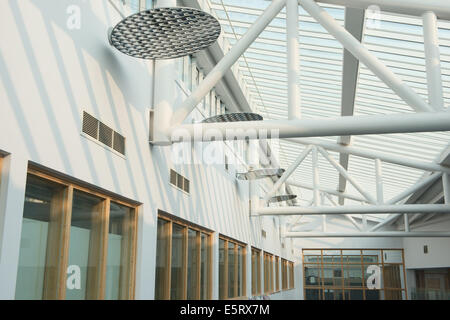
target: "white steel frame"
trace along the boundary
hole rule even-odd
[[[267,201],[284,184],[313,190],[313,198],[308,207],[261,207],[254,210],[253,215],[323,215],[323,231],[327,230],[325,215],[344,215],[359,232],[349,233],[307,233],[287,231],[282,236],[290,237],[450,237],[450,232],[411,232],[408,213],[450,214],[450,168],[435,162],[431,163],[350,146],[350,137],[355,135],[418,132],[450,131],[450,113],[444,106],[437,29],[437,19],[450,20],[450,2],[437,0],[274,0],[247,32],[212,70],[185,101],[174,112],[166,112],[170,119],[161,124],[160,133],[165,137],[160,144],[188,141],[208,141],[212,138],[201,133],[213,129],[217,134],[213,140],[244,139],[248,137],[248,131],[242,130],[243,123],[182,124],[184,120],[204,97],[210,91],[276,16],[286,6],[287,18],[288,120],[246,122],[245,127],[251,128],[257,132],[252,138],[264,138],[259,133],[277,129],[280,138],[307,146],[263,198]],[[333,119],[301,119],[300,94],[298,84],[300,71],[298,58],[299,54],[298,5],[300,5],[349,52],[376,75],[417,113],[387,115],[353,116],[353,111],[349,116]],[[421,16],[424,24],[424,39],[429,103],[407,85],[345,28],[341,25],[315,2],[341,5],[351,8],[365,10],[371,5],[377,5],[384,11]],[[385,201],[383,191],[382,162],[392,163],[431,172],[428,176],[391,199]],[[375,160],[376,196],[372,195],[361,187],[344,166],[334,159],[326,150]],[[320,186],[318,160],[319,153],[339,172],[340,179],[351,183],[362,197],[345,194],[345,183],[339,183],[343,187],[338,192]],[[445,204],[397,204],[411,194],[442,177],[445,200]],[[295,170],[312,151],[313,178],[312,185],[289,179]],[[350,214],[371,214],[392,213],[387,219],[366,231],[367,217],[363,215],[363,225],[358,224]],[[393,221],[404,213],[405,232],[373,232]],[[338,143],[330,143],[307,137],[318,137],[323,136],[340,136]],[[342,205],[345,198],[360,201],[362,205],[354,206]],[[331,195],[339,196],[339,205],[334,201]],[[300,219],[296,219],[286,230],[290,230]],[[325,198],[333,205],[325,206]]]

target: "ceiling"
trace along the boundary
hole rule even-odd
[[[330,35],[299,6],[300,77],[299,82],[301,97],[301,116],[305,119],[341,116],[342,92],[355,92],[354,115],[369,115],[413,112],[411,108],[367,68],[361,63],[356,84],[343,82],[344,51],[342,45]],[[266,119],[288,119],[285,8],[239,59],[239,65],[252,96],[254,109]],[[358,25],[363,31],[362,42],[368,49],[427,101],[427,95],[422,20],[417,17],[381,12],[380,20],[375,20],[373,15],[365,13],[365,25]],[[352,136],[352,146],[359,147],[428,162],[435,161],[449,144],[450,132]],[[271,1],[255,0],[240,1],[234,0],[210,0],[211,8],[221,24],[225,36],[232,45],[237,42],[268,5]],[[413,184],[423,176],[424,171],[383,162],[384,199],[389,199]],[[374,160],[349,156],[348,171],[363,188],[376,198],[375,169]],[[445,106],[450,105],[450,21],[438,21],[444,96]],[[277,153],[280,165],[285,168],[291,164],[305,147],[285,140],[272,144],[273,151]],[[339,174],[323,157],[319,156],[320,186],[336,189],[339,181]],[[297,169],[292,177],[299,181],[312,183],[312,164],[311,155]],[[340,6],[319,4],[343,26],[345,21],[345,8]],[[313,192],[302,189],[300,204],[305,204],[311,200]],[[346,192],[359,196],[358,191],[348,183]],[[326,137],[323,141],[337,141],[338,137]],[[339,159],[339,153],[329,152],[335,159]],[[351,200],[346,200],[345,204],[356,204]]]

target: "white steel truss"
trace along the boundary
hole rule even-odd
[[[291,221],[283,237],[357,237],[384,236],[395,237],[450,236],[448,232],[432,233],[422,233],[410,231],[411,222],[407,213],[427,213],[437,215],[450,213],[450,167],[436,162],[427,161],[352,145],[351,136],[450,131],[450,113],[444,105],[448,98],[443,92],[443,72],[439,47],[438,19],[450,20],[450,3],[445,1],[397,0],[272,0],[264,11],[253,9],[261,13],[258,18],[236,42],[232,48],[173,114],[168,122],[161,125],[161,131],[171,143],[187,141],[199,141],[268,138],[260,133],[276,130],[283,143],[294,145],[306,145],[269,192],[263,197],[266,201],[278,191],[283,184],[311,190],[313,195],[308,207],[260,207],[255,209],[255,215],[323,215],[323,233],[303,233],[288,231],[299,222],[299,218]],[[266,28],[279,32],[270,22],[283,14],[286,21],[286,53],[279,55],[280,59],[285,57],[287,63],[286,100],[287,118],[249,122],[244,125],[257,133],[242,130],[243,123],[181,124],[186,117],[254,42],[260,41],[267,45],[278,44],[281,40],[268,40],[263,33]],[[336,39],[355,60],[347,63],[343,70],[353,69],[341,78],[354,77],[344,93],[354,97],[349,100],[341,99],[341,115],[346,117],[313,119],[304,117],[301,90],[298,83],[302,76],[302,64],[298,61],[300,49],[298,39],[304,35],[299,29],[298,4],[330,34],[319,34],[324,39]],[[377,5],[382,11],[419,17],[423,22],[423,36],[424,52],[416,54],[424,56],[428,100],[423,97],[423,92],[410,84],[412,76],[406,75],[400,76],[391,69],[393,65],[396,71],[405,66],[400,63],[387,63],[374,54],[374,49],[361,42],[362,38],[344,26],[316,2],[342,6],[358,10],[363,13],[370,5]],[[363,73],[365,84],[374,83],[368,72],[374,74],[408,106],[417,113],[381,114],[354,115],[356,88],[358,84],[357,75]],[[386,177],[382,171],[387,165],[396,165],[431,172],[428,176],[385,201]],[[369,192],[354,177],[347,165],[349,156],[374,160],[375,196]],[[400,203],[411,194],[442,177],[445,200],[445,204],[404,204]],[[320,184],[318,153],[337,171],[340,178],[338,191]],[[342,215],[352,223],[358,231],[354,233],[334,234],[326,232],[326,217],[328,215]],[[271,70],[282,63],[260,59],[255,56],[249,59],[255,66],[255,70],[264,73],[262,87],[269,83],[274,87],[276,83],[269,78],[276,73]],[[312,153],[312,185],[293,177],[297,169]],[[404,217],[405,232],[374,232],[398,218],[402,213]],[[366,214],[377,214],[381,213],[392,214],[383,221],[366,231]],[[308,95],[310,103],[320,109],[327,103],[328,95],[333,89],[321,87],[324,91],[324,102],[312,101]],[[345,192],[345,181],[350,183],[360,196]],[[278,111],[283,104],[260,94],[260,99],[269,99]],[[356,222],[352,214],[364,214],[362,226]],[[343,205],[343,199],[358,201],[362,205]],[[315,137],[340,137],[337,143]],[[336,161],[329,152],[339,152],[341,161]],[[233,10],[246,12],[246,8],[232,4]],[[238,24],[227,12],[227,24]],[[312,81],[316,81],[310,67],[305,67]],[[308,45],[309,50],[316,50],[321,45]],[[214,136],[201,134],[212,130],[216,132]],[[327,52],[337,52],[334,48],[325,46]],[[309,62],[320,60],[312,56],[308,56]],[[333,200],[332,195],[339,197],[339,205]],[[265,52],[266,49],[257,48],[255,52]],[[365,67],[358,71],[359,62]],[[318,67],[317,73],[327,72]],[[326,207],[325,198],[332,205]],[[378,36],[381,31],[370,31]],[[359,21],[364,24],[364,14]],[[362,87],[361,92],[371,91]],[[364,25],[359,28],[364,32]],[[386,98],[385,105],[390,105]]]

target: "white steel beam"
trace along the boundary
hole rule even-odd
[[[290,232],[286,232],[283,236],[287,238],[363,238],[398,237],[412,238],[429,237],[450,237],[450,232],[421,232],[417,231],[413,232],[395,232],[397,231],[389,232],[364,232],[342,233],[331,233],[309,232],[298,232],[292,231]]]
[[[354,57],[348,50],[344,50],[343,61],[342,83],[341,106],[341,116],[353,116],[356,95],[356,91],[359,72],[359,60]],[[365,10],[353,8],[345,8],[345,29],[361,43],[365,22]],[[348,170],[349,158],[349,154],[344,153],[340,153],[339,160],[340,165],[346,170]],[[345,192],[347,180],[341,175],[339,175],[338,190],[341,192]],[[342,136],[338,138],[338,144],[349,145],[351,141],[351,136]],[[345,198],[341,197],[338,200],[340,205],[345,204]]]
[[[342,193],[332,189],[321,186],[320,185],[319,190],[333,195],[340,196],[345,197],[343,198],[354,200],[354,201],[367,202],[367,200],[362,197],[357,196],[345,193]],[[310,190],[314,190],[314,187],[310,184],[309,184],[302,182],[295,181],[291,179],[289,179],[286,183],[293,186]]]
[[[440,171],[450,173],[450,168],[437,163],[427,163],[404,157],[375,151],[368,149],[360,148],[349,146],[343,146],[339,144],[328,142],[313,138],[303,138],[299,139],[293,138],[286,139],[286,141],[292,142],[304,145],[313,145],[320,146],[330,151],[350,154],[352,155],[370,159],[379,159],[384,162],[390,163],[428,171]]]
[[[412,108],[419,112],[434,112],[433,108],[429,106],[425,100],[407,85],[384,64],[357,40],[330,15],[313,0],[299,0],[299,2],[308,13],[317,21],[349,51],[363,63],[389,87]]]
[[[345,215],[346,219],[350,221],[358,230],[362,231],[362,229],[360,225],[349,215]],[[322,193],[327,197],[327,198],[333,206],[337,206],[337,205],[329,194],[325,192]]]
[[[362,9],[366,9],[372,6],[376,6],[383,11],[409,15],[420,16],[427,11],[431,11],[435,12],[439,19],[450,20],[450,2],[441,0],[369,0],[315,0],[318,2]],[[304,1],[300,0],[300,4]]]
[[[450,112],[437,112],[435,113],[422,113],[358,116],[350,117],[296,120],[278,120],[235,122],[191,124],[184,124],[170,128],[169,133],[172,142],[195,141],[212,141],[253,139],[309,137],[351,135],[379,134],[425,132],[450,131]]]
[[[375,159],[376,182],[377,198],[377,203],[379,204],[383,204],[384,202],[383,184],[382,175],[382,164],[380,160],[381,159]]]
[[[428,100],[430,105],[437,111],[444,109],[444,104],[442,82],[442,78],[440,62],[440,56],[438,34],[437,18],[434,12],[428,11],[423,14],[423,26],[424,40],[426,64],[428,92]]]
[[[272,189],[265,195],[264,200],[266,201],[270,198],[275,195],[276,192],[281,186],[293,173],[296,169],[303,161],[308,155],[310,152],[312,148],[311,146],[307,146],[306,148],[299,156],[286,170],[283,174],[277,181],[274,185]]]
[[[328,214],[332,215],[353,214],[382,214],[395,212],[406,213],[429,213],[450,214],[450,206],[443,204],[405,204],[401,205],[367,205],[343,206],[333,207],[329,206],[313,207],[270,207],[258,208],[257,215],[315,215]]]
[[[442,180],[443,184],[444,200],[445,204],[450,205],[450,174],[446,173],[444,175],[443,173]]]
[[[367,199],[369,203],[376,204],[377,202],[369,193],[365,191],[341,165],[334,159],[330,156],[326,150],[321,147],[318,147],[319,152],[324,156],[333,167],[349,182],[354,186],[361,195]]]
[[[318,167],[318,152],[316,147],[314,146],[312,149],[312,165],[313,185],[313,200],[314,206],[319,206],[319,194],[320,196],[319,187],[320,181]]]
[[[402,200],[411,194],[428,185],[432,183],[438,179],[440,177],[441,177],[442,173],[438,172],[436,172],[421,180],[415,184],[405,190],[396,196],[395,196],[386,202],[386,204],[394,204]]]
[[[171,120],[171,125],[180,125],[198,104],[236,62],[246,50],[257,38],[261,33],[285,6],[286,0],[272,0],[271,3],[264,12],[248,30],[245,34],[231,49],[217,64],[208,74],[207,76],[192,93],[181,105],[174,113]]]
[[[432,183],[441,177],[443,173],[436,172],[421,180],[412,186],[403,191],[399,195],[395,196],[386,202],[387,205],[393,205],[398,202],[402,200],[411,194],[415,192]],[[382,222],[372,227],[369,231],[374,231],[391,223],[397,219],[401,214],[396,213],[388,217]]]
[[[408,214],[404,214],[404,226],[405,232],[409,232],[410,231],[410,227],[409,218]]]
[[[300,76],[300,64],[299,60],[300,56],[299,51],[299,9],[298,0],[286,0],[286,19],[287,41],[287,62],[288,84],[288,117],[290,120],[295,119],[300,119],[301,115],[300,94],[299,82]]]

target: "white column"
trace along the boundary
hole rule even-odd
[[[176,70],[176,59],[154,60],[153,77],[153,101],[154,115],[153,128],[149,128],[153,131],[153,139],[157,145],[171,145],[169,131],[170,123],[176,102],[177,91],[175,82],[177,73]],[[155,7],[173,7],[177,6],[177,0],[158,0]]]
[[[9,155],[3,159],[2,177],[0,193],[0,291],[0,300],[7,300],[15,298],[16,281],[19,262],[20,247],[23,215],[26,181],[28,163],[27,159],[13,155]]]
[[[416,111],[429,112],[435,111],[425,101],[425,100],[408,86],[384,64],[357,40],[330,15],[324,10],[313,0],[300,0],[299,2],[308,13],[317,21],[347,49],[351,53],[362,62],[389,87],[411,107]]]
[[[300,102],[300,90],[298,81],[300,76],[299,53],[299,27],[298,0],[287,0],[286,5],[286,16],[287,38],[287,56],[288,90],[288,119],[298,119],[301,117]]]
[[[430,105],[437,111],[444,109],[444,104],[442,82],[442,78],[440,62],[440,56],[437,20],[436,16],[433,12],[429,11],[423,14],[423,26],[424,40],[426,64],[428,92],[428,100]]]

